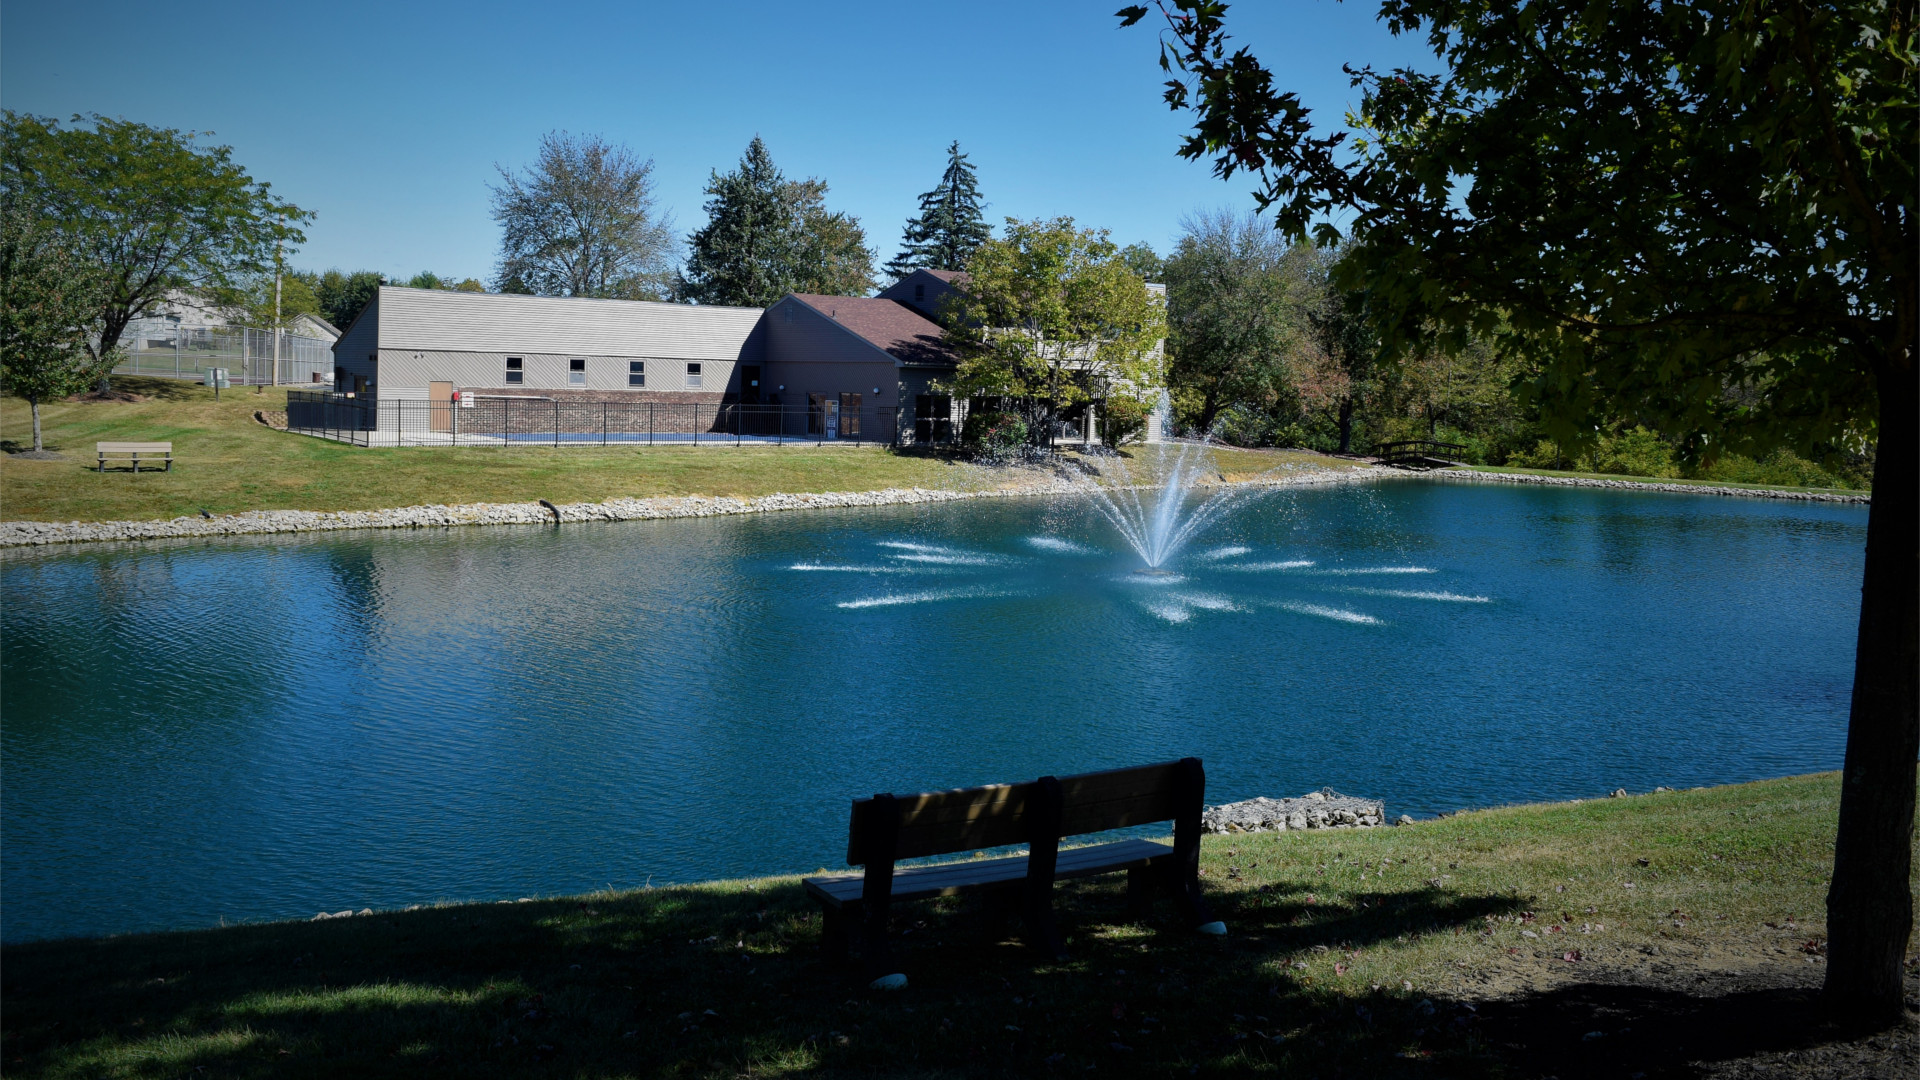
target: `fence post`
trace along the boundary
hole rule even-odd
[[[654,403],[650,401],[648,404],[648,418],[649,416],[647,444],[650,448],[653,444],[654,416]]]
[[[603,400],[602,405],[603,418],[602,425],[602,443],[603,447],[607,445],[608,427],[608,403]]]
[[[739,446],[741,442],[741,406],[737,403],[735,407],[736,425],[736,446]]]
[[[699,444],[700,425],[699,418],[699,405],[697,402],[693,404],[693,422],[692,429],[694,446]]]
[[[559,399],[554,399],[554,445],[556,449],[560,446],[561,405]]]

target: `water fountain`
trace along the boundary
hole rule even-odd
[[[1100,478],[1088,477],[1082,486],[1093,498],[1093,505],[1142,559],[1146,566],[1134,572],[1146,575],[1171,575],[1163,565],[1194,536],[1221,518],[1246,496],[1271,490],[1263,485],[1221,485],[1190,510],[1191,493],[1210,475],[1223,480],[1211,460],[1212,445],[1205,441],[1185,441],[1152,445],[1163,475],[1143,481],[1135,478],[1125,457],[1114,457]],[[1143,489],[1158,491],[1150,501],[1142,496]]]

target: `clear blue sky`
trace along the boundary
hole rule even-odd
[[[826,179],[829,207],[857,215],[883,260],[892,254],[918,194],[937,182],[948,141],[958,139],[977,165],[990,219],[1067,215],[1166,253],[1187,211],[1250,202],[1244,177],[1225,184],[1173,154],[1185,122],[1162,104],[1153,30],[1116,30],[1116,3],[839,3],[311,4],[9,0],[0,16],[0,106],[60,118],[92,111],[167,127],[212,131],[253,175],[318,216],[294,265],[489,278],[499,235],[487,209],[494,165],[523,166],[546,130],[599,134],[655,160],[660,200],[684,235],[704,221],[702,189],[712,168],[730,169],[757,132],[788,176]],[[1236,33],[1330,124],[1355,100],[1341,63],[1433,66],[1420,41],[1393,38],[1374,21],[1372,0],[1237,4],[1228,18]]]

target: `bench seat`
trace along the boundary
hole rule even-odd
[[[1024,883],[1029,869],[1027,855],[987,859],[976,859],[912,867],[895,867],[890,899],[903,901],[955,894],[974,889],[1018,886]],[[1173,847],[1138,838],[1124,841],[1058,850],[1054,878],[1074,878],[1148,867],[1160,860],[1172,858]],[[807,893],[824,906],[835,908],[858,907],[862,899],[864,874],[813,876],[802,881]]]

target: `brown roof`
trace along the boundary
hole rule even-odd
[[[943,342],[941,326],[905,304],[888,299],[810,294],[794,294],[796,298],[875,346],[891,354],[902,363],[952,365],[959,357]]]
[[[963,271],[958,271],[927,269],[926,272],[945,282],[952,283],[966,279],[968,275]]]

